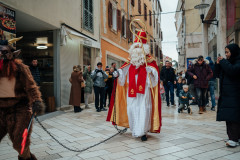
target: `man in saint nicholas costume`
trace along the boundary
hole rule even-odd
[[[142,142],[147,140],[147,132],[160,133],[161,123],[161,108],[160,85],[159,70],[155,60],[149,53],[149,46],[147,43],[147,36],[145,30],[140,30],[136,38],[130,48],[129,51],[130,56],[127,62],[118,70],[117,75],[115,71],[114,75],[119,77],[115,81],[107,119],[107,121],[111,121],[115,125],[129,128],[132,132],[132,136],[137,137],[141,137]],[[145,59],[146,55],[147,66],[146,68]],[[143,43],[144,53],[142,47]],[[141,40],[138,38],[140,36]]]

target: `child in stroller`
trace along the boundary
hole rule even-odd
[[[188,91],[189,88],[188,85],[183,85],[183,90],[180,91],[179,96],[179,101],[180,105],[178,109],[178,113],[183,112],[183,110],[187,110],[189,114],[192,114],[192,110],[189,104],[189,100],[191,100],[195,99]]]

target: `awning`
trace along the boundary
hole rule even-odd
[[[70,29],[72,28],[65,26],[67,25],[62,25],[61,28],[61,45],[66,45],[67,43],[68,38],[72,40],[73,40],[71,36],[72,35],[78,37],[80,41],[80,43],[86,46],[87,46],[100,49],[100,43],[95,40],[92,40],[94,39],[88,37],[82,33],[74,30],[75,29]]]

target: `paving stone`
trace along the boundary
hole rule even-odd
[[[33,132],[31,138],[31,144],[30,148],[32,153],[36,155],[39,160],[44,159],[49,160],[53,159],[64,160],[80,160],[84,159],[95,160],[102,160],[115,159],[128,160],[135,159],[139,160],[143,159],[162,160],[206,160],[210,159],[223,160],[239,160],[240,147],[232,148],[226,148],[223,140],[227,137],[226,132],[226,127],[224,122],[215,122],[216,112],[209,112],[199,115],[197,111],[198,107],[193,107],[193,115],[188,115],[187,113],[179,114],[177,112],[177,108],[166,107],[166,103],[163,103],[162,109],[163,121],[163,125],[160,134],[148,133],[148,141],[142,142],[140,138],[133,138],[130,130],[123,134],[115,137],[95,147],[81,153],[71,152],[64,148],[53,140],[41,127],[38,123],[34,122]],[[81,149],[97,143],[106,138],[116,133],[116,130],[111,123],[105,121],[106,119],[107,112],[103,112],[97,113],[94,108],[94,104],[90,104],[91,109],[84,110],[80,113],[75,114],[72,109],[68,110],[57,116],[43,119],[42,123],[56,138],[69,147],[75,149]],[[10,160],[17,159],[18,154],[12,147],[12,143],[7,136],[2,139],[0,146],[0,160]]]
[[[141,160],[150,159],[156,157],[156,154],[150,153],[151,152],[147,152],[138,154],[134,155],[129,157],[136,160]]]
[[[196,149],[187,149],[189,150],[184,150],[179,152],[173,153],[171,154],[177,157],[184,158],[196,155],[204,152],[204,151]]]
[[[179,160],[180,158],[175,156],[169,155],[165,155],[163,156],[159,156],[151,159],[154,160]]]
[[[191,157],[197,160],[204,160],[202,159],[206,160],[210,160],[219,158],[223,157],[227,155],[231,155],[233,153],[231,152],[219,149],[215,150],[212,151],[206,152],[205,152]]]
[[[40,160],[53,160],[57,159],[62,158],[59,154],[53,154],[49,155],[40,157],[37,158]]]
[[[183,150],[184,149],[179,147],[174,146],[166,148],[165,148],[153,151],[151,152],[157,155],[164,155],[169,154]]]

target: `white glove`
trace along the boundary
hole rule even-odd
[[[114,71],[113,74],[114,79],[115,78],[119,77],[119,75],[118,71]]]
[[[152,71],[151,67],[146,67],[146,69],[147,73],[151,73]]]

